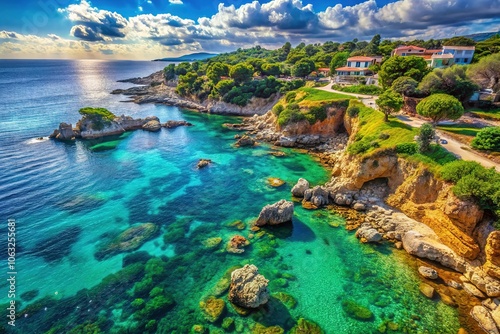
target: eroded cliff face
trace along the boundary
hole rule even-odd
[[[438,179],[430,172],[417,164],[409,162],[392,153],[382,152],[368,158],[361,158],[345,154],[339,158],[333,171],[333,178],[329,185],[334,192],[356,191],[360,190],[366,182],[378,179],[386,179],[390,194],[386,200],[387,204],[399,209],[408,216],[424,223],[435,231],[443,244],[449,247],[459,255],[471,260],[476,259],[480,252],[480,246],[473,236],[474,229],[482,219],[484,213],[479,206],[471,201],[459,199],[451,191],[451,185]]]
[[[289,136],[313,135],[328,136],[344,131],[344,116],[346,112],[346,107],[340,104],[338,105],[332,105],[326,108],[326,112],[327,116],[325,120],[315,122],[314,124],[310,124],[307,120],[289,124],[281,128],[276,123],[276,129],[281,131],[282,135]]]

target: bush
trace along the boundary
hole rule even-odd
[[[373,85],[360,84],[358,85],[346,86],[334,85],[333,89],[339,90],[345,92],[361,94],[372,95],[378,95],[382,93],[383,89],[377,86]]]
[[[358,106],[356,106],[352,105],[347,108],[347,112],[350,117],[357,117],[357,114],[358,116],[360,110]]]
[[[306,82],[304,81],[306,80],[295,79],[297,80],[293,80],[284,82],[280,90],[283,93],[290,91],[295,90],[304,86]]]
[[[318,120],[321,121],[325,120],[327,117],[326,107],[324,106],[315,106],[311,107],[308,114],[307,113],[308,119],[308,120],[311,125],[317,122]]]
[[[431,123],[425,123],[421,126],[417,141],[419,150],[421,152],[425,152],[429,150],[431,142],[434,140],[435,135],[435,131]]]
[[[299,105],[295,103],[291,103],[281,112],[278,119],[278,123],[280,126],[284,126],[290,123],[293,123],[301,121],[306,119],[306,116],[302,113],[301,113]]]
[[[390,137],[390,135],[386,133],[380,133],[379,138],[379,139],[384,140],[389,139]]]
[[[285,97],[285,101],[288,103],[290,103],[290,102],[295,100],[296,96],[297,95],[295,91],[291,91],[287,93]]]
[[[479,131],[476,136],[473,140],[471,144],[473,148],[481,150],[500,151],[500,127],[488,127]]]
[[[116,116],[108,110],[104,108],[98,108],[87,107],[79,109],[79,112],[84,120],[88,120],[92,122],[92,129],[97,131],[101,130],[112,121],[113,121]]]
[[[359,142],[352,143],[348,148],[348,152],[352,154],[359,154],[364,153],[370,149],[372,146],[370,145],[372,144],[365,141],[357,141]]]
[[[396,145],[396,152],[401,154],[405,154],[412,155],[417,153],[418,149],[418,147],[416,143],[402,143]]]
[[[277,116],[281,115],[280,114],[284,109],[283,105],[279,104],[275,105],[272,109],[273,113]]]

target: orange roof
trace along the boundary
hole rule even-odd
[[[318,71],[330,71],[330,68],[318,68]]]
[[[425,48],[423,48],[415,46],[409,45],[411,46],[401,46],[395,49],[396,50],[408,49],[409,50],[425,50]]]
[[[353,56],[355,57],[351,57],[346,60],[348,61],[371,61],[375,58],[370,57],[360,56]]]
[[[465,50],[475,50],[475,46],[443,46],[443,49],[449,48],[447,49]]]
[[[366,68],[349,67],[348,67],[347,66],[345,67],[336,68],[336,71],[345,71],[349,72],[358,71],[368,71],[368,69]]]

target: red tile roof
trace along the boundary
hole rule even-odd
[[[318,68],[318,71],[330,71],[330,68]]]
[[[336,68],[336,71],[345,71],[349,72],[358,71],[368,71],[368,69],[366,68],[349,67],[348,67],[347,66],[345,67]]]
[[[355,57],[351,57],[346,60],[348,61],[373,61],[374,58],[373,57],[357,56],[353,56]]]
[[[425,48],[423,48],[415,46],[409,45],[411,46],[401,46],[395,49],[396,50],[401,50],[405,49],[412,50],[425,50]]]

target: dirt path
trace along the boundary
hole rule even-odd
[[[316,87],[316,89],[325,91],[330,92],[342,94],[356,97],[357,98],[361,99],[362,102],[367,106],[374,108],[376,107],[375,101],[377,97],[377,96],[358,94],[345,92],[332,89],[332,87],[333,83],[329,83],[327,86],[321,87]]]

